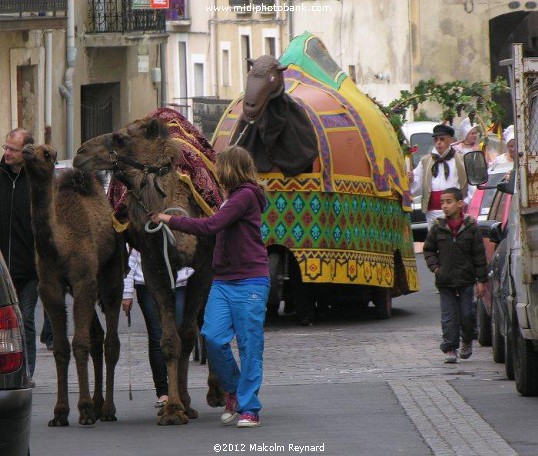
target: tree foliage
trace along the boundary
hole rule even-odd
[[[436,83],[434,79],[420,81],[412,92],[404,90],[400,92],[400,97],[394,100],[387,106],[372,98],[389,120],[401,140],[403,139],[400,127],[405,123],[408,110],[412,109],[415,114],[420,105],[426,102],[433,102],[439,104],[442,110],[441,118],[452,126],[455,117],[461,117],[464,112],[470,119],[472,124],[478,123],[485,132],[490,124],[499,124],[505,110],[492,98],[496,95],[510,91],[505,78],[499,77],[492,82],[471,82],[463,80],[459,80],[443,83]]]

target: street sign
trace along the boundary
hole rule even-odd
[[[170,8],[170,0],[132,0],[132,10],[143,9],[166,9]]]
[[[170,1],[168,0],[151,0],[151,8],[154,9],[166,9],[170,8]]]
[[[131,8],[134,10],[139,9],[150,9],[150,0],[132,0],[132,4]]]

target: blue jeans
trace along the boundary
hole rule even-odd
[[[157,397],[168,394],[167,368],[161,348],[160,343],[162,332],[157,310],[153,299],[149,291],[145,285],[136,285],[137,300],[143,314],[148,334],[148,344],[149,360]],[[185,300],[185,287],[177,287],[175,290],[175,305],[176,325],[180,325],[183,320],[183,316]]]
[[[38,282],[37,278],[32,280],[13,280],[19,300],[19,307],[21,311],[24,323],[25,336],[28,355],[28,363],[31,377],[33,375],[35,370],[36,356],[36,341],[35,318],[35,310],[38,298]]]
[[[236,392],[239,412],[251,412],[257,414],[261,408],[261,404],[258,398],[258,393],[261,386],[263,375],[264,323],[269,289],[268,285],[248,283],[248,278],[246,284],[245,281],[213,282],[205,311],[202,333],[205,339],[209,364],[217,376],[221,385],[226,392]],[[230,345],[235,332],[241,364],[240,371]]]
[[[458,350],[460,343],[460,329],[462,342],[470,342],[477,337],[476,314],[475,302],[473,301],[474,293],[474,285],[469,286],[451,288],[445,287],[439,287],[441,308],[441,319],[443,338],[440,348],[443,352]]]

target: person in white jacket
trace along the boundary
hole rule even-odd
[[[145,284],[141,263],[141,254],[136,250],[132,248],[128,262],[130,270],[124,281],[124,287],[122,307],[126,314],[131,312],[134,294],[136,290],[137,300],[143,314],[148,334],[148,344],[149,360],[156,392],[157,400],[155,404],[156,408],[163,407],[168,399],[168,389],[167,370],[160,344],[162,333],[158,314],[152,297]],[[176,325],[180,325],[183,319],[183,315],[185,299],[185,292],[188,278],[195,272],[192,268],[181,268],[177,274],[175,296]]]

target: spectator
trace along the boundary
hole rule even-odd
[[[156,391],[157,400],[155,404],[156,408],[163,407],[168,399],[168,386],[167,369],[160,343],[162,332],[159,318],[153,298],[146,286],[142,270],[140,253],[132,248],[129,258],[129,266],[130,270],[124,281],[122,308],[128,316],[132,308],[134,290],[136,290],[137,300],[144,318],[148,335],[148,349],[150,366]],[[175,293],[175,319],[177,327],[182,324],[185,300],[185,292],[188,278],[194,273],[193,268],[182,268],[177,273]]]
[[[35,261],[35,250],[30,211],[30,191],[23,164],[22,150],[25,145],[35,143],[32,136],[26,129],[18,128],[8,132],[3,146],[4,154],[0,162],[0,249],[6,261],[16,289],[23,318],[28,354],[28,361],[31,377],[35,372],[36,352],[35,309],[38,299],[38,280]]]
[[[480,150],[479,137],[480,136],[479,127],[475,122],[473,125],[468,117],[461,122],[460,127],[460,134],[461,140],[453,143],[452,146],[456,151],[464,155],[465,154],[472,151]]]
[[[512,163],[515,161],[516,153],[516,148],[514,132],[514,125],[509,125],[503,132],[503,143],[505,144],[507,152],[498,156],[491,164],[494,165],[505,163]]]
[[[455,187],[461,189],[464,196],[464,202],[468,204],[474,191],[474,187],[468,185],[462,154],[457,153],[451,145],[453,141],[454,129],[448,125],[441,124],[434,126],[433,135],[434,148],[430,154],[424,156],[414,170],[409,172],[408,176],[411,183],[411,192],[414,196],[421,195],[422,210],[426,215],[426,220],[430,229],[436,218],[443,215],[441,208],[441,194],[446,188]]]

